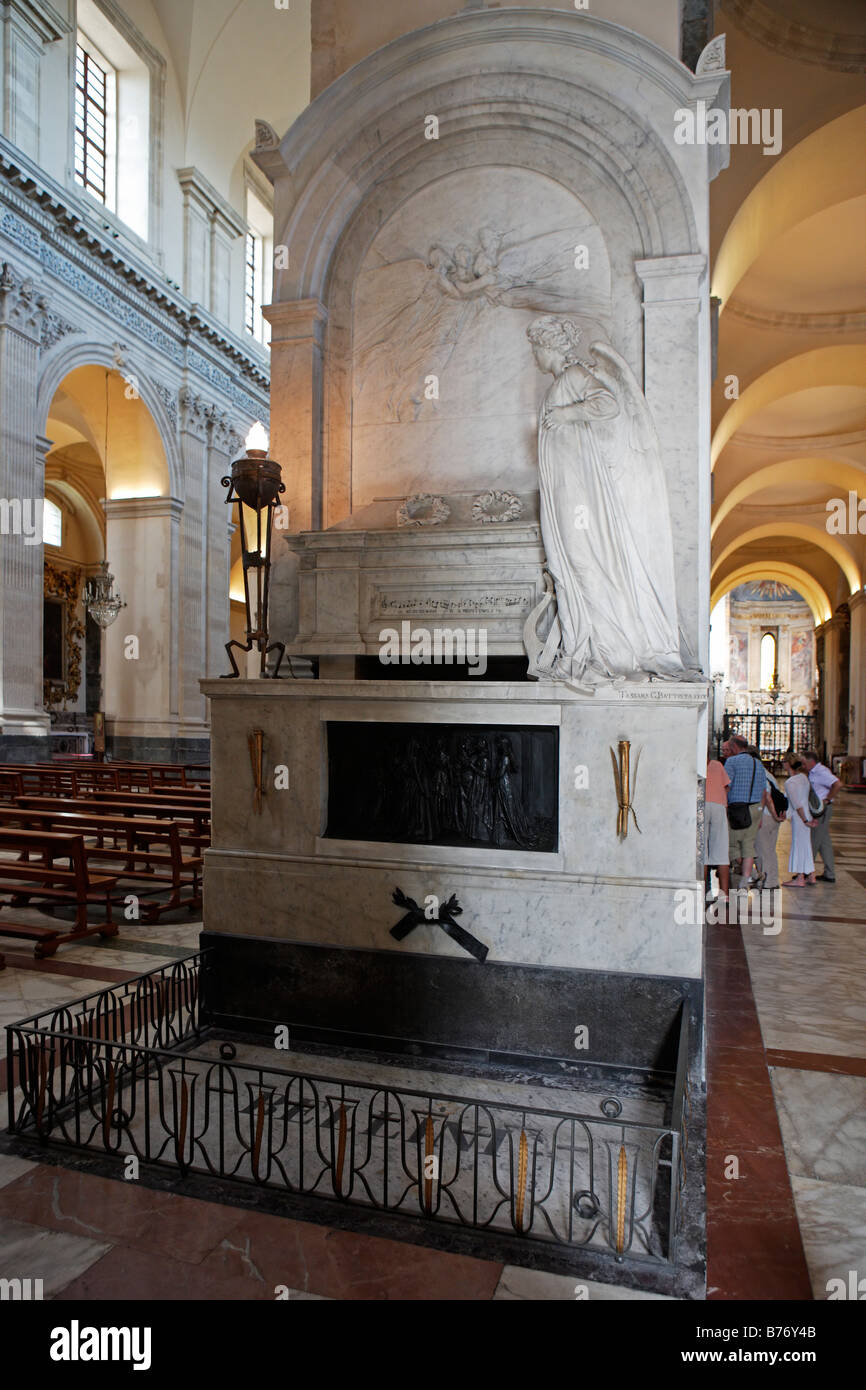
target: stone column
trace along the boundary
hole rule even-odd
[[[666,476],[676,559],[676,574],[680,624],[704,671],[708,670],[710,542],[710,429],[711,351],[705,256],[699,253],[637,260],[634,268],[643,288],[644,330],[644,391],[658,431]]]
[[[866,589],[861,589],[847,600],[850,618],[849,691],[850,706],[848,756],[858,760],[858,775],[860,771],[859,760],[866,757]]]
[[[845,620],[839,616],[834,616],[816,630],[824,639],[824,656],[822,672],[823,716],[823,735],[828,760],[836,753],[843,751],[842,747],[839,714],[839,699],[841,690],[840,645],[841,630]]]
[[[205,673],[205,627],[204,594],[205,578],[204,515],[206,506],[208,437],[210,426],[209,405],[187,387],[180,392],[180,443],[184,469],[184,503],[181,530],[180,606],[181,618],[179,637],[180,659],[180,713],[184,725],[191,723],[199,726],[199,736],[203,736],[206,713],[198,682]]]
[[[262,312],[272,328],[271,351],[271,399],[281,401],[281,408],[272,414],[271,456],[281,463],[286,490],[283,500],[290,510],[290,527],[293,532],[320,528],[322,524],[322,350],[327,311],[317,299],[265,305]]]
[[[205,500],[207,533],[206,568],[205,648],[202,675],[212,677],[227,674],[230,668],[225,648],[230,636],[230,601],[229,597],[231,538],[236,507],[226,505],[226,491],[221,480],[230,474],[230,464],[243,450],[242,438],[228,415],[219,414],[214,417],[209,437]]]
[[[47,441],[38,436],[36,411],[39,341],[46,303],[30,279],[23,278],[5,263],[0,272],[0,533],[0,724],[4,737],[45,738],[49,725],[42,698],[42,629],[43,583],[42,506],[44,495],[44,455]]]
[[[119,756],[171,757],[178,732],[177,624],[186,620],[179,602],[181,503],[172,497],[106,500],[106,555],[115,579],[115,588],[126,602],[115,623],[105,631],[103,661],[107,732],[120,742],[115,746]]]

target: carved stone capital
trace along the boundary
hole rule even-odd
[[[64,337],[82,330],[68,321],[59,314],[52,311],[47,311],[44,316],[40,339],[40,347],[42,351],[47,351]]]
[[[11,327],[38,344],[48,301],[32,279],[21,276],[5,261],[0,270],[0,326]]]
[[[187,387],[183,387],[179,394],[181,429],[201,439],[206,439],[210,423],[209,412],[213,408],[210,403]]]

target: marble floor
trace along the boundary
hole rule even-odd
[[[772,1100],[781,1140],[780,1150],[761,1135],[764,1148],[754,1144],[768,1177],[782,1157],[812,1297],[826,1300],[828,1279],[847,1280],[851,1269],[866,1275],[866,961],[863,950],[866,910],[866,797],[843,793],[832,823],[837,882],[784,890],[781,933],[773,937],[749,926],[738,932],[761,1037],[753,1038],[745,1015],[731,1010],[728,1022],[727,1046],[745,1043],[749,1066],[757,1063],[760,1042],[770,1089],[761,1102]],[[776,1232],[785,1229],[789,1242],[786,1258],[781,1235],[774,1255],[781,1258],[780,1283],[796,1287],[802,1275],[788,1207],[780,1200],[781,1182],[768,1209],[774,1213]],[[715,952],[708,941],[708,960],[717,962],[716,981],[734,980],[738,961],[729,942],[718,932]],[[721,1273],[729,1256],[731,1225],[714,1233],[711,1218],[708,1245],[711,1288],[714,1268],[714,1238]],[[766,1271],[759,1260],[750,1273],[739,1271],[749,1297],[773,1296],[761,1290]],[[785,881],[790,841],[789,827],[782,826],[778,850],[781,881]],[[728,1209],[738,1205],[734,1184],[723,1182]],[[748,1070],[744,1067],[727,1089],[743,1089]],[[709,1029],[709,1056],[715,1055],[712,1020]],[[714,971],[708,962],[708,987],[712,992]],[[718,1174],[708,1174],[709,1186],[719,1185]],[[711,1081],[708,1110],[714,1111]]]
[[[708,1298],[825,1299],[827,1280],[866,1270],[866,971],[861,944],[866,921],[866,799],[844,796],[834,823],[838,883],[785,891],[783,931],[766,937],[759,928],[717,927],[707,933],[708,1087]],[[43,1278],[46,1299],[150,1299],[529,1300],[641,1300],[661,1297],[559,1275],[249,1211],[0,1153],[0,1277]],[[166,964],[197,947],[200,924],[181,914],[156,926],[128,923],[117,938],[66,945],[50,960],[38,962],[24,943],[5,942],[7,968],[0,973],[0,1025]],[[778,856],[787,863],[787,829],[783,827]],[[0,1090],[5,1088],[5,1061],[0,1060]]]

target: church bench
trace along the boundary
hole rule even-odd
[[[86,859],[100,867],[104,860],[117,867],[117,877],[122,880],[143,879],[150,885],[161,884],[169,889],[169,898],[163,902],[147,904],[142,913],[145,920],[156,920],[161,913],[182,906],[192,910],[201,904],[200,876],[203,860],[200,852],[184,855],[177,823],[169,820],[110,815],[56,808],[39,809],[20,807],[0,809],[0,827],[15,824],[40,831],[79,832],[98,841],[84,846]]]
[[[74,906],[77,912],[72,929],[12,923],[0,918],[0,936],[34,939],[37,959],[52,955],[59,944],[98,933],[105,937],[116,936],[118,929],[112,918],[112,894],[118,874],[98,872],[89,865],[82,834],[0,826],[0,895],[8,895],[8,901],[0,901],[0,908],[28,906],[33,898],[44,900],[34,904],[39,910],[49,912],[61,906]],[[106,920],[98,924],[88,923],[89,907],[94,903],[105,906]],[[61,867],[57,861],[66,861],[67,867]]]
[[[20,772],[5,767],[0,773],[0,801],[13,800],[17,797],[22,795],[24,790]]]
[[[136,823],[144,819],[163,825],[170,821],[176,824],[181,845],[190,846],[198,853],[210,845],[210,809],[206,806],[178,806],[133,796],[128,799],[93,797],[73,799],[44,796],[25,796],[18,798],[17,805],[20,809],[58,813],[70,812],[95,817],[112,817],[120,824],[131,821]]]

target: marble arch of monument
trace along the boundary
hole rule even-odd
[[[674,110],[698,99],[725,103],[730,79],[720,67],[694,76],[660,48],[588,16],[504,10],[456,16],[398,39],[339,77],[316,99],[279,144],[256,149],[253,157],[275,185],[275,243],[288,251],[288,267],[275,273],[274,304],[264,310],[272,326],[272,397],[284,403],[272,419],[272,453],[292,463],[285,475],[293,532],[331,526],[351,516],[359,474],[353,425],[353,290],[374,240],[384,227],[398,225],[424,191],[466,172],[510,168],[580,203],[610,270],[610,303],[594,316],[636,373],[657,423],[665,456],[684,630],[696,650],[701,646],[708,616],[703,527],[695,519],[709,514],[708,485],[695,460],[707,457],[709,442],[705,412],[683,420],[679,402],[686,397],[707,401],[706,213],[700,209],[700,184],[717,172],[728,152],[718,147],[682,147],[672,141]],[[425,122],[432,113],[438,120],[438,139],[425,139]],[[415,257],[426,254],[435,236],[411,250]],[[503,440],[502,449],[526,448],[524,441]],[[484,227],[484,206],[477,208],[477,227]]]

